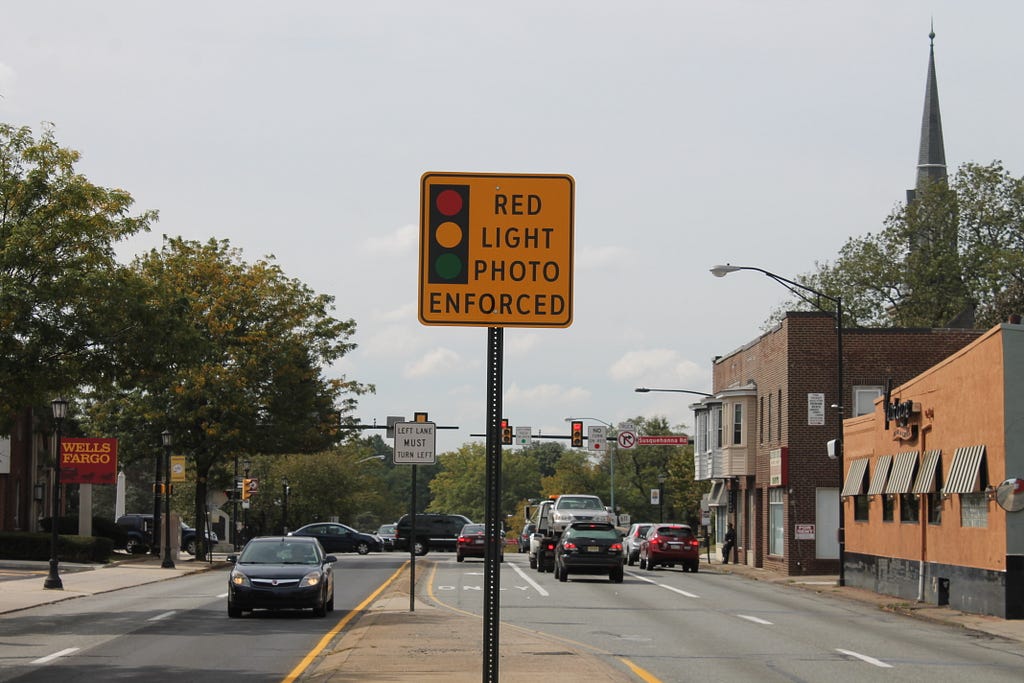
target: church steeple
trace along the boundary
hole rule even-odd
[[[930,49],[926,87],[915,189],[908,191],[908,202],[913,201],[916,194],[926,183],[945,182],[947,172],[942,131],[935,64],[934,47],[935,32],[933,25],[929,34],[930,42]]]

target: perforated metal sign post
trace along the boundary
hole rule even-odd
[[[574,179],[567,175],[514,175],[428,172],[421,178],[420,262],[419,275],[419,320],[425,325],[443,325],[521,327],[567,327],[572,323]]]

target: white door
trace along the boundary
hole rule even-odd
[[[816,526],[815,531],[816,553],[817,559],[839,559],[838,531],[839,523],[839,488],[817,488],[816,493]]]

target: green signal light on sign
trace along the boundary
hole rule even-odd
[[[430,188],[431,201],[429,214],[430,236],[428,282],[443,284],[468,284],[469,238],[469,185],[435,185]]]

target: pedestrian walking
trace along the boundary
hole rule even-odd
[[[733,523],[728,523],[723,546],[723,555],[722,564],[728,564],[730,557],[736,544],[736,535]]]

